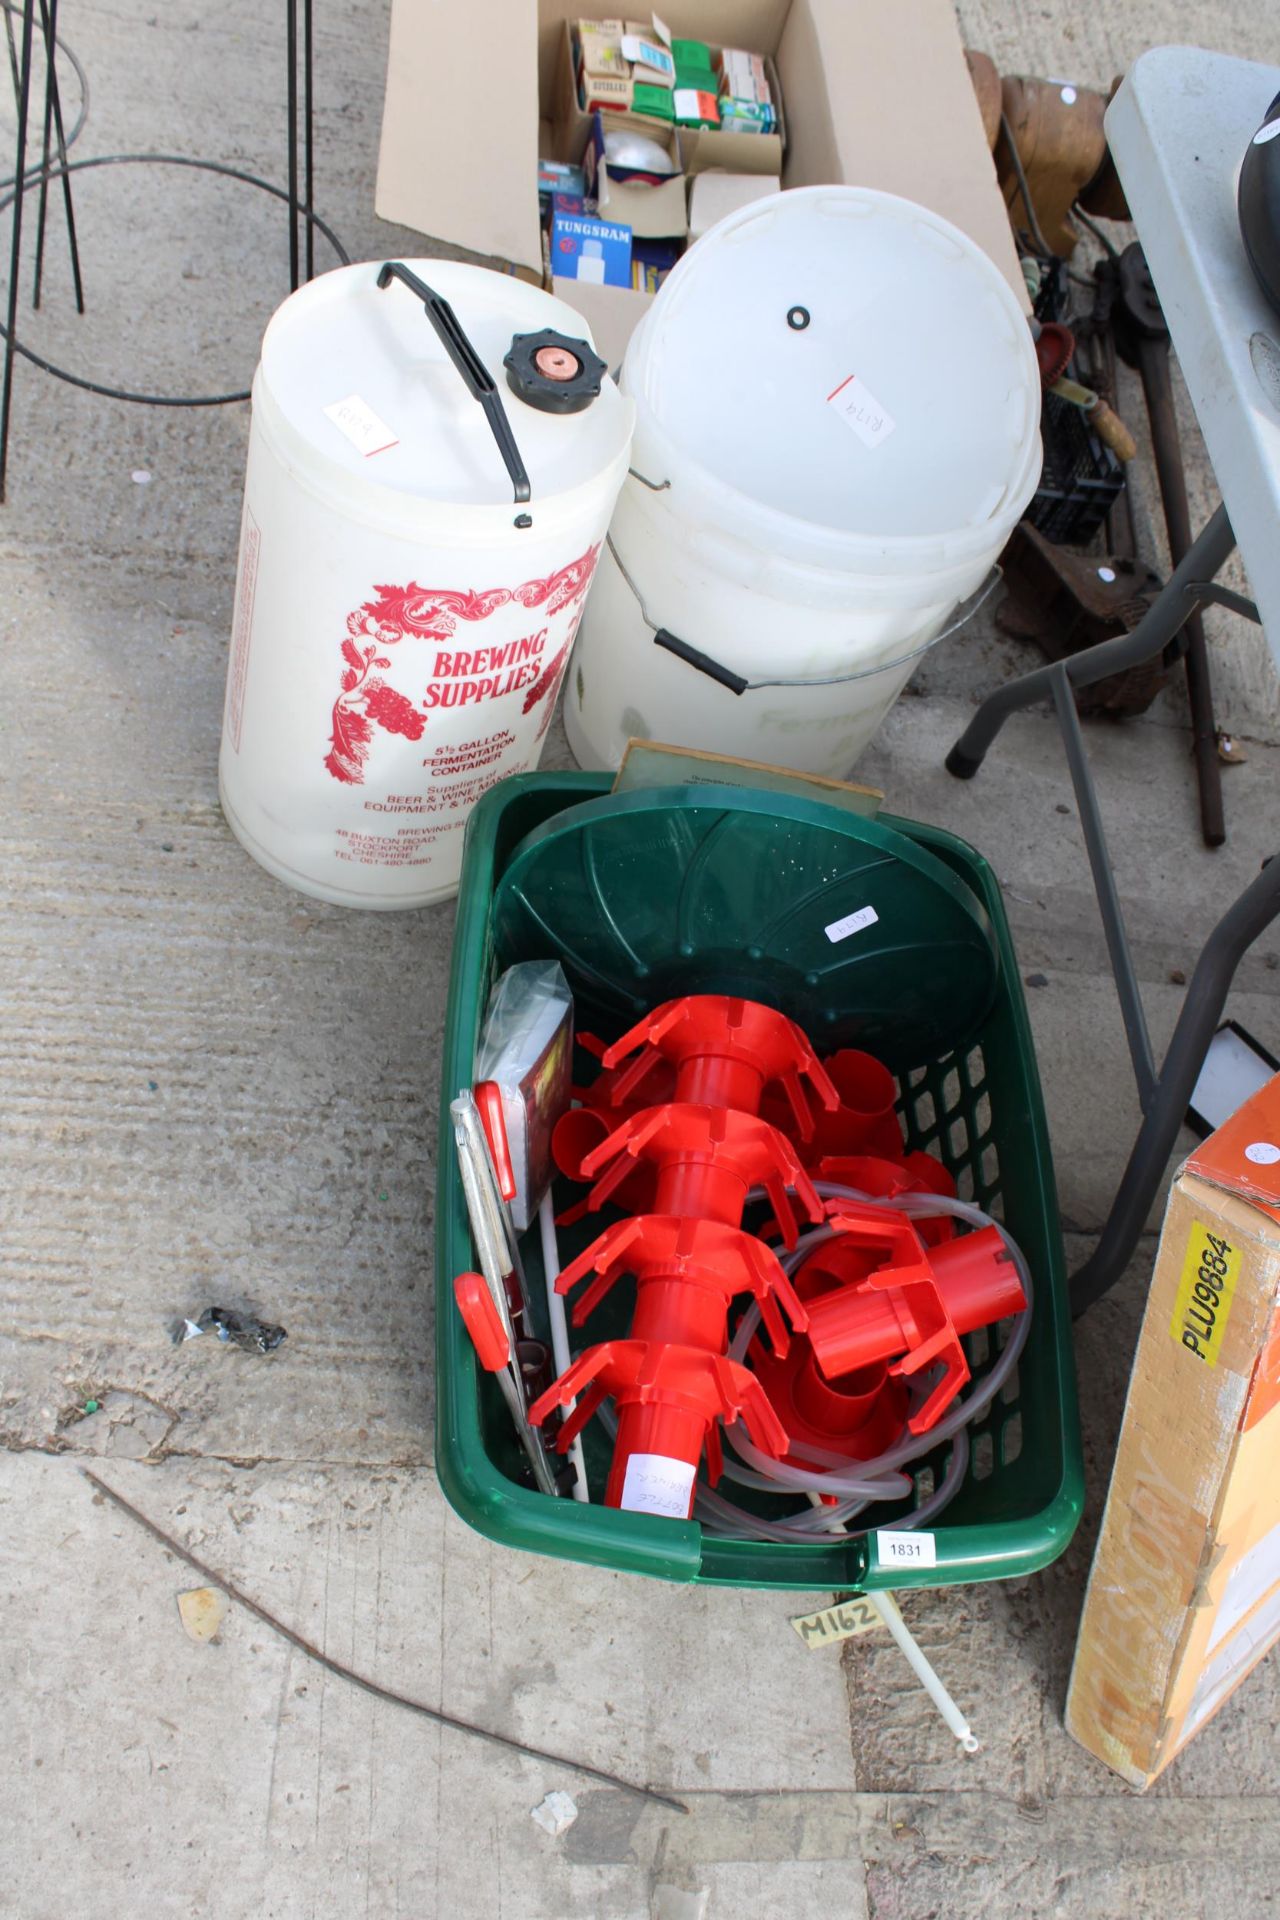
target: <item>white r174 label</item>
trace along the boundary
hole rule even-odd
[[[851,374],[827,396],[827,401],[868,448],[874,449],[895,430],[896,423],[856,374]]]
[[[849,914],[825,927],[824,931],[829,941],[834,944],[878,922],[878,915],[874,907],[868,905]]]
[[[621,1501],[621,1509],[662,1515],[683,1520],[688,1517],[696,1469],[694,1465],[657,1454],[637,1453],[630,1456],[627,1463]]]
[[[877,1559],[879,1567],[903,1567],[932,1568],[936,1566],[936,1541],[933,1533],[918,1531],[895,1531],[878,1530],[875,1535],[877,1546]]]
[[[357,394],[353,394],[324,408],[325,414],[361,454],[367,457],[390,448],[398,444],[398,437]]]

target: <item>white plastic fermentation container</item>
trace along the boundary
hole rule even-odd
[[[634,409],[608,377],[580,412],[547,412],[510,391],[503,363],[515,337],[550,329],[582,343],[586,324],[562,302],[509,276],[453,262],[417,260],[406,267],[453,308],[476,385],[494,385],[530,486],[522,503],[488,418],[413,291],[398,278],[380,290],[378,264],[355,265],[321,276],[287,299],[268,325],[253,389],[253,410],[220,767],[221,803],[235,835],[266,869],[300,890],[339,904],[389,909],[420,906],[456,891],[467,812],[489,785],[536,764],[627,460]]]
[[[855,762],[926,649],[956,621],[962,603],[979,591],[1039,481],[1040,381],[1028,324],[1002,274],[964,234],[928,211],[899,197],[857,188],[817,187],[781,194],[731,215],[694,246],[669,277],[629,343],[621,385],[637,406],[631,477],[624,484],[572,664],[564,715],[572,751],[584,765],[616,765],[633,735],[840,776]]]

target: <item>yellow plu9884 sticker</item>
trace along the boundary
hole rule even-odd
[[[1216,1367],[1240,1269],[1241,1251],[1197,1220],[1193,1222],[1171,1322],[1172,1337],[1201,1363]]]

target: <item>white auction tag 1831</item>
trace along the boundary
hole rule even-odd
[[[875,1533],[878,1565],[883,1568],[932,1568],[936,1566],[936,1540],[933,1533],[920,1531],[890,1531],[881,1529]]]

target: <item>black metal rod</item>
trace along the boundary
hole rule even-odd
[[[67,170],[67,146],[59,84],[56,71],[56,32],[58,0],[49,0],[49,22],[48,39],[52,101],[59,162],[63,170],[63,194],[77,311],[83,315],[85,306],[70,176]]]
[[[34,0],[24,0],[22,44],[19,71],[15,180],[13,194],[7,320],[2,391],[0,395],[0,504],[6,497],[7,459],[11,411],[13,374],[17,337],[18,284],[20,271],[21,233],[26,167],[26,150],[31,71],[31,58],[34,27]]]
[[[287,54],[288,73],[287,82],[287,114],[290,290],[297,291],[299,284],[298,191],[298,98],[297,75],[298,44],[297,29],[297,0],[286,0]]]
[[[1053,693],[1117,991],[1141,1107],[1145,1113],[1156,1089],[1157,1077],[1146,1018],[1133,963],[1116,882],[1071,686],[1061,662],[1053,669]]]
[[[67,167],[67,145],[56,65],[57,0],[40,0],[47,60],[46,123],[44,166],[37,244],[34,305],[38,307],[42,277],[45,205],[44,192],[51,174],[48,143],[48,121],[51,107],[61,178],[77,313],[85,312],[83,285],[70,177]]]
[[[1280,911],[1280,859],[1273,858],[1219,921],[1201,951],[1160,1074],[1155,1096],[1146,1112],[1110,1212],[1094,1252],[1071,1280],[1072,1313],[1079,1316],[1115,1283],[1132,1257],[1162,1178],[1240,959]]]
[[[1219,506],[1138,626],[1128,633],[1085,649],[1061,663],[1073,687],[1087,686],[1158,655],[1185,623],[1193,602],[1188,590],[1197,582],[1214,577],[1234,549],[1235,541],[1225,507]],[[987,695],[946,758],[946,768],[958,779],[975,775],[1006,719],[1015,712],[1053,698],[1054,666],[1044,666],[1002,684]]]
[[[38,204],[36,250],[33,283],[33,310],[39,310],[40,302],[52,139],[52,107],[53,103],[52,76],[53,49],[50,36],[47,0],[40,0],[41,20],[47,61],[43,126],[42,167]]]
[[[305,275],[308,282],[314,277],[314,140],[313,117],[313,0],[303,0],[304,128]]]

